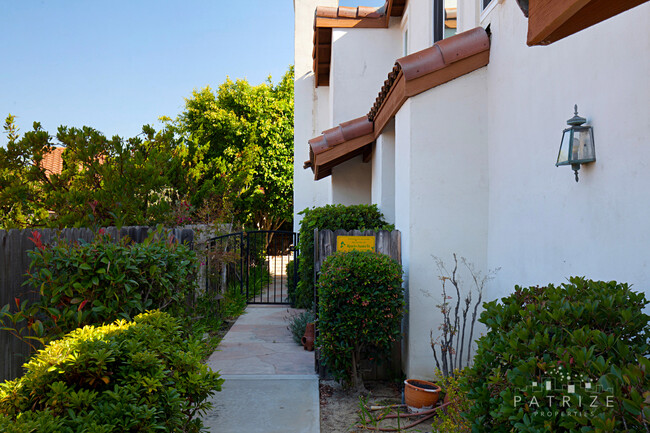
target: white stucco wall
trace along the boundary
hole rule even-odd
[[[329,97],[328,88],[316,88],[314,84],[314,75],[312,70],[313,30],[315,8],[319,5],[328,6],[334,6],[338,5],[338,0],[294,0],[295,22],[295,53],[294,60],[295,64],[294,135],[294,231],[299,229],[300,216],[296,214],[308,207],[319,206],[329,203],[331,199],[331,182],[329,177],[318,182],[313,181],[313,171],[303,169],[303,162],[309,159],[308,140],[319,134],[322,130],[327,128],[331,121],[329,114]]]
[[[384,129],[382,133],[376,141],[372,163],[371,202],[376,204],[384,216],[386,221],[393,224],[395,221],[395,125],[393,119]]]
[[[393,18],[388,29],[333,29],[330,83],[330,103],[332,126],[360,117],[368,113],[374,102],[382,85],[401,53],[399,21]]]
[[[411,176],[410,166],[411,162],[411,101],[407,100],[395,117],[395,229],[401,230],[401,244],[403,275],[407,316],[402,325],[402,357],[403,367],[406,368],[410,355],[409,350],[411,342],[410,333],[410,293],[409,289],[410,279],[411,235],[410,227],[411,209],[411,196],[410,192]]]
[[[528,285],[565,282],[568,276],[581,275],[594,279],[627,281],[650,294],[650,86],[650,2],[545,47],[526,47],[527,21],[514,2],[504,2],[496,7],[488,17],[492,32],[490,63],[488,67],[488,126],[490,189],[488,266],[502,268],[491,287],[493,298],[511,293],[515,284]],[[569,167],[554,167],[562,132],[573,113],[573,104],[578,104],[579,112],[593,126],[597,161],[579,170],[580,182],[576,183]]]
[[[403,54],[400,23],[381,31],[362,29],[335,32],[332,86],[314,90],[311,63],[313,11],[300,10],[305,24],[298,26],[298,4],[326,4],[322,0],[296,2],[296,210],[326,202],[351,204],[377,202],[390,220],[388,170],[394,169],[393,221],[402,234],[402,252],[409,317],[404,328],[405,341],[403,357],[407,376],[430,378],[434,367],[428,333],[439,325],[440,282],[432,254],[450,263],[454,252],[467,258],[481,271],[501,267],[484,296],[485,301],[511,294],[515,285],[560,283],[573,274],[596,279],[627,281],[650,294],[650,51],[650,2],[546,47],[526,47],[527,21],[514,1],[496,1],[494,8],[481,21],[478,0],[458,0],[459,32],[490,23],[492,35],[489,66],[407,100],[395,117],[394,133],[389,126],[378,140],[371,164],[362,164],[360,156],[334,169],[333,176],[314,183],[312,173],[301,168],[307,157],[307,140],[331,126],[367,113],[395,59]],[[594,128],[597,162],[581,168],[579,184],[568,167],[554,167],[563,128],[577,102],[580,112]],[[431,45],[431,1],[410,0],[404,23],[409,30],[410,53]],[[394,165],[388,164],[392,149]]]
[[[433,256],[438,256],[450,266],[453,252],[465,257],[480,270],[485,268],[487,261],[488,168],[486,164],[487,152],[486,69],[484,68],[413,97],[401,109],[396,118],[396,186],[396,225],[403,235],[402,249],[408,264],[409,336],[406,372],[409,377],[429,378],[433,377],[434,363],[429,343],[431,329],[437,337],[441,315],[436,305],[441,303],[441,284]]]
[[[333,29],[331,68],[329,92],[329,102],[331,125],[332,126],[360,117],[368,113],[374,102],[383,83],[392,69],[401,49],[400,40],[399,20],[393,18],[388,29]],[[359,156],[334,168],[331,177],[331,199],[333,204],[371,204],[372,164],[362,162]]]
[[[363,163],[361,155],[356,157],[333,168],[331,177],[332,189],[332,203],[346,205],[367,204],[371,203],[372,164],[368,163]]]

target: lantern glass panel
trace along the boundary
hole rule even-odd
[[[582,163],[595,161],[595,152],[592,131],[588,126],[587,128],[576,128],[574,135],[572,152],[573,156],[572,158],[573,162]]]
[[[569,159],[570,154],[571,150],[571,139],[573,135],[571,129],[565,129],[564,131],[560,148],[556,164],[556,166],[562,165],[566,165],[571,163]]]

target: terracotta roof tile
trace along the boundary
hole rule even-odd
[[[362,117],[343,123],[333,128],[323,131],[322,135],[316,137],[308,141],[311,151],[315,155],[320,154],[340,144],[357,138],[369,134],[373,133],[373,123],[368,120],[367,115]]]
[[[45,171],[48,176],[54,174],[61,174],[63,167],[62,153],[65,151],[65,147],[54,147],[51,152],[44,154],[42,159],[40,165]]]
[[[363,6],[355,7],[347,7],[339,6],[341,7],[318,6],[316,9],[316,17],[327,18],[345,18],[349,19],[372,18],[380,18],[385,17],[386,5],[379,7],[367,7]]]
[[[445,63],[448,64],[466,58],[483,51],[489,49],[489,38],[486,32],[481,26],[474,29],[461,33],[462,37],[458,38],[452,37],[444,39],[436,43],[442,53]]]
[[[445,62],[439,47],[435,45],[431,47],[403,58],[397,60],[397,64],[402,71],[406,80],[411,80],[417,78],[445,67]]]
[[[373,132],[373,123],[368,120],[367,115],[350,121],[348,121],[340,124],[341,130],[345,140],[350,140],[355,138],[361,136],[369,134]]]

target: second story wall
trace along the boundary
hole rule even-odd
[[[401,56],[401,33],[399,25],[399,19],[392,19],[388,29],[333,29],[330,83],[329,90],[330,94],[331,126],[339,124],[367,114],[375,99],[388,73],[392,68],[396,59]]]

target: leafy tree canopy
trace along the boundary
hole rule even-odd
[[[146,124],[140,136],[124,140],[118,136],[107,138],[101,132],[89,127],[75,128],[59,127],[55,140],[35,121],[32,129],[21,137],[14,122],[15,116],[8,115],[4,127],[8,139],[7,148],[0,148],[0,228],[20,228],[30,226],[71,227],[101,225],[134,225],[161,222],[170,212],[182,179],[178,141],[171,130],[157,131]],[[62,154],[63,166],[61,173],[52,173],[42,165],[43,158],[58,146],[66,147]]]
[[[264,230],[274,230],[292,218],[293,192],[293,94],[294,70],[291,66],[279,83],[273,84],[270,79],[264,84],[253,86],[243,79],[235,81],[228,79],[214,93],[210,87],[194,92],[186,102],[185,111],[174,120],[163,118],[173,130],[183,138],[185,144],[183,164],[192,183],[196,182],[196,190],[190,191],[192,204],[198,208],[210,197],[221,197],[237,223]]]

